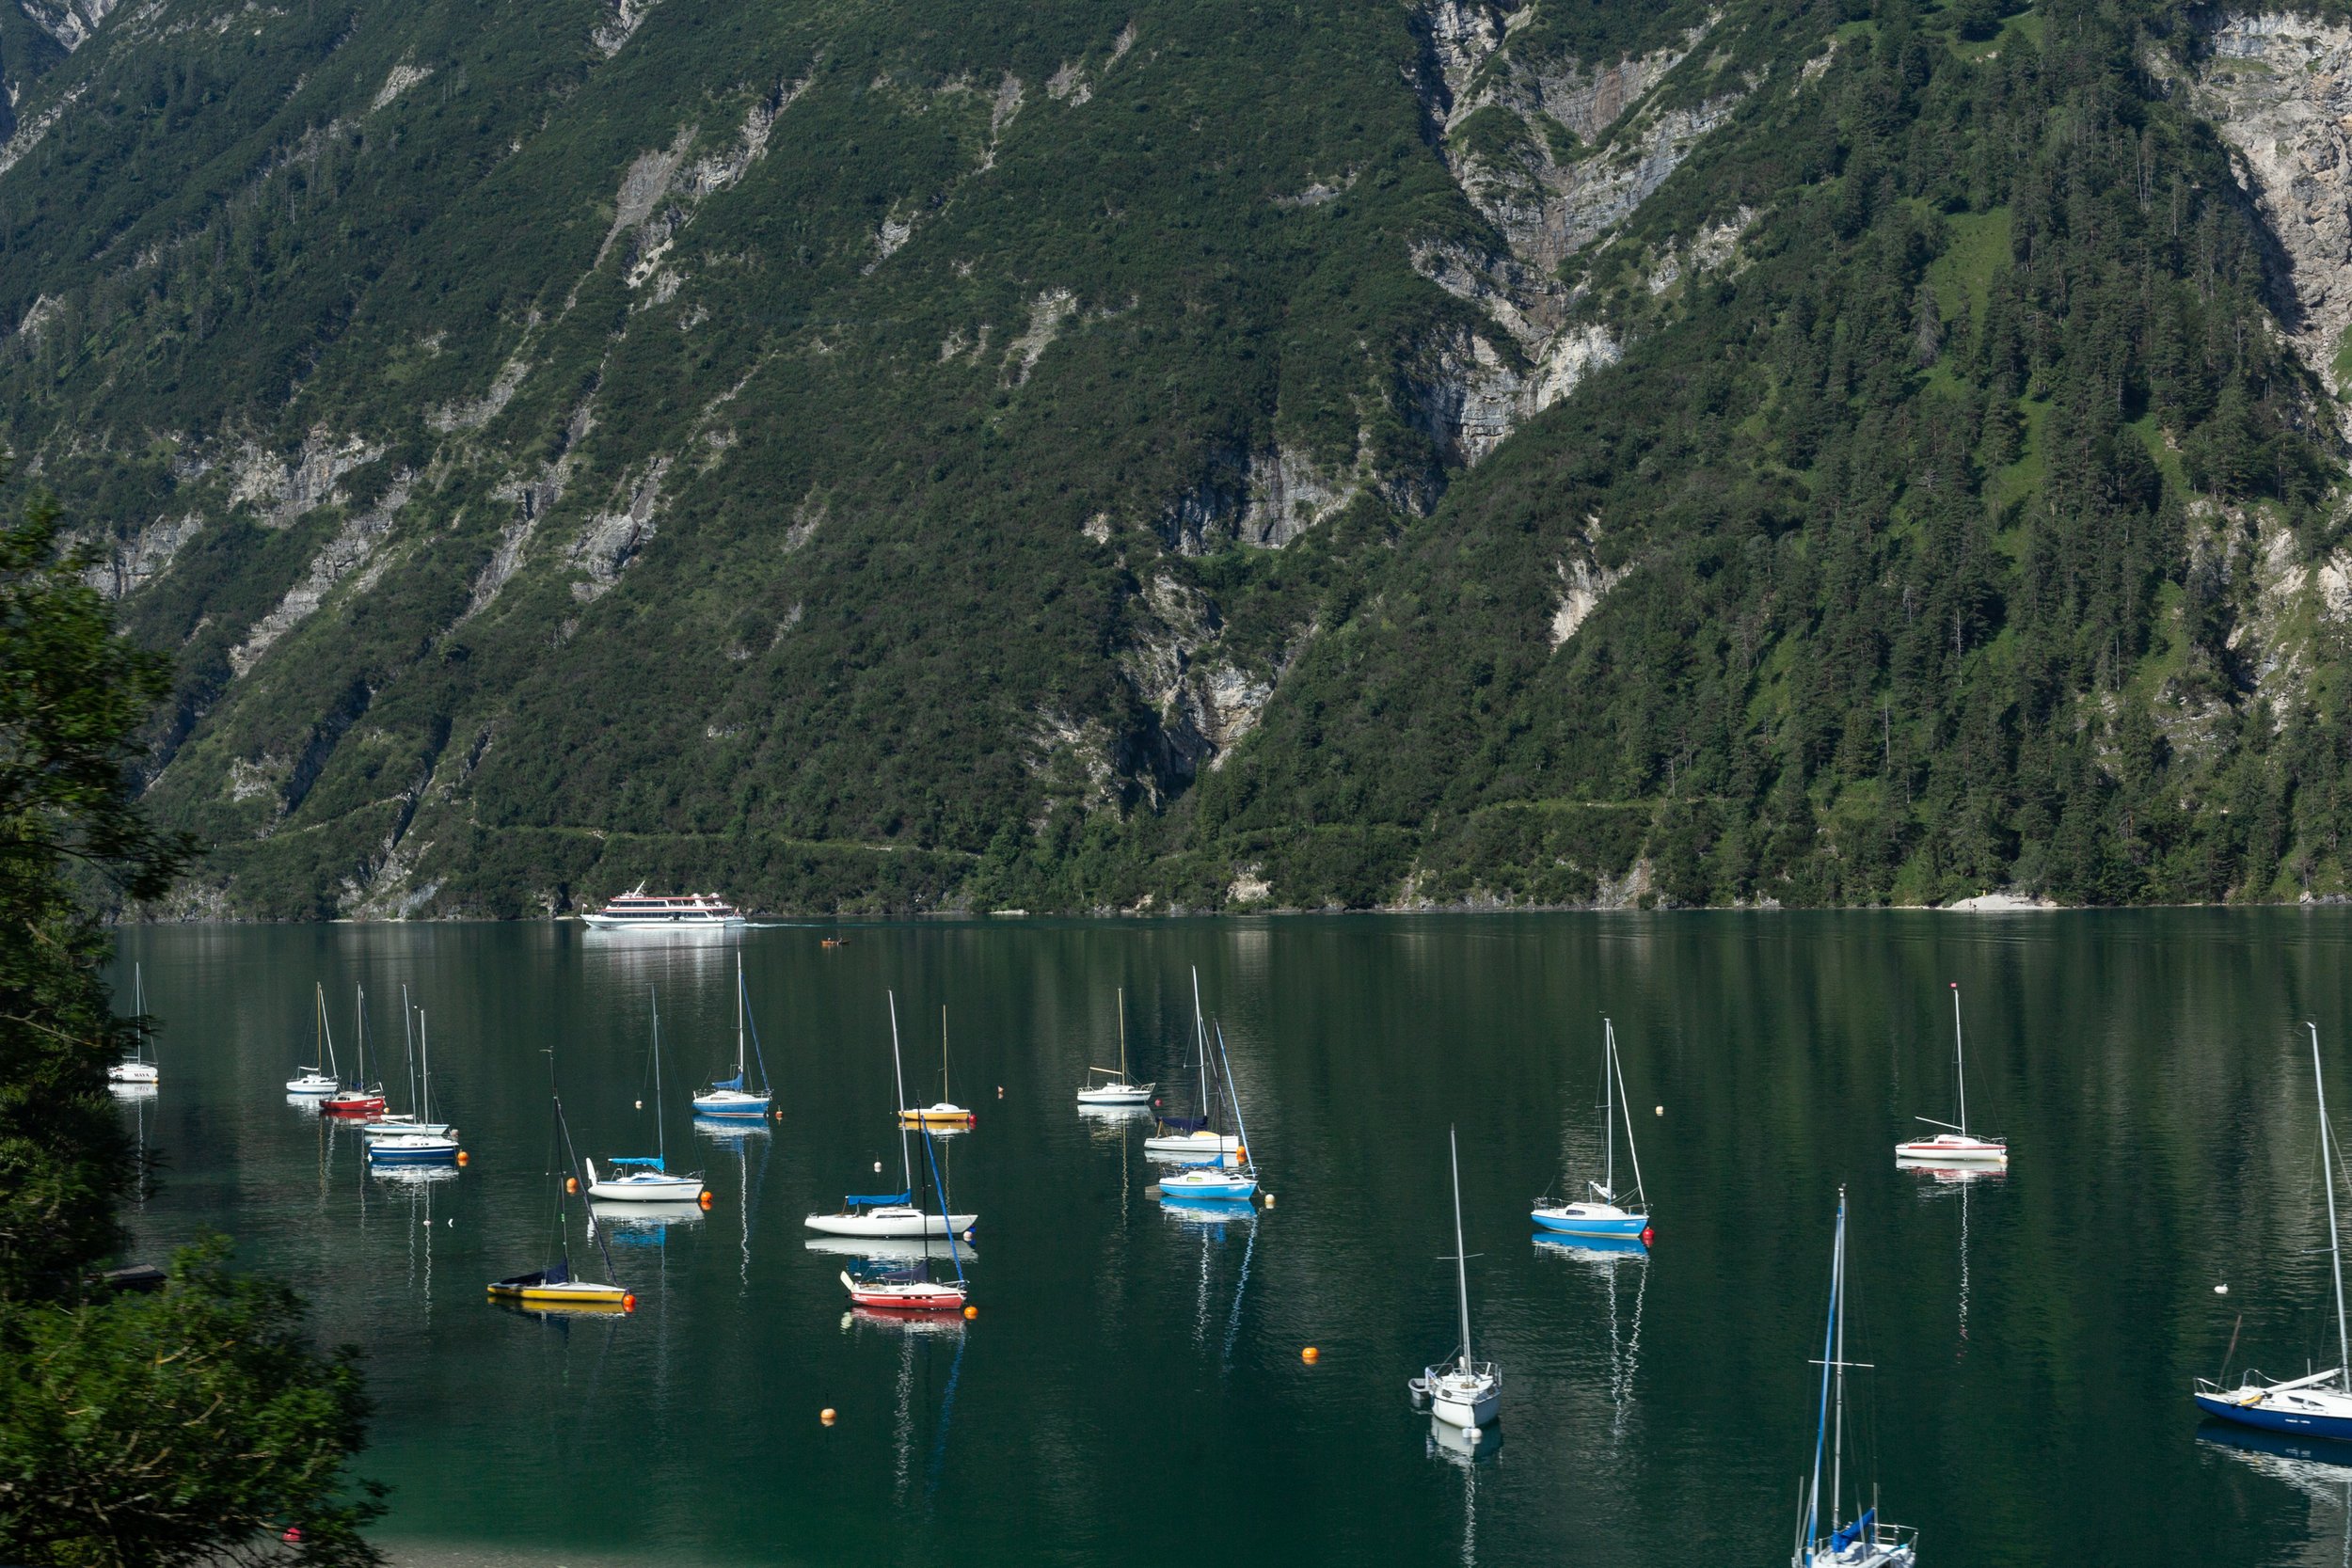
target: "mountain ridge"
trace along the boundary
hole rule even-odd
[[[95,14],[77,48],[0,46],[18,115],[0,168],[0,437],[104,540],[97,580],[184,672],[148,797],[160,817],[214,842],[213,871],[178,912],[384,916],[554,911],[650,875],[799,911],[1949,901],[2001,887],[2076,902],[2285,897],[2342,892],[2342,413],[2328,339],[2344,310],[2312,266],[2341,225],[2296,159],[2325,141],[2344,23],[2325,8],[2254,18],[2069,6],[1435,4],[1357,12],[1046,8],[1008,19],[911,5],[771,16],[721,1],[316,12],[153,0]]]

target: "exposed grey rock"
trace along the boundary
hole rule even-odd
[[[391,529],[394,519],[410,496],[412,476],[403,471],[375,504],[354,514],[311,561],[304,576],[227,656],[236,676],[246,674],[274,643],[316,611],[340,582],[367,564]],[[373,575],[367,575],[358,586],[362,591],[373,584]]]

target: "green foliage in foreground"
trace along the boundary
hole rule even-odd
[[[161,1294],[111,1296],[95,1273],[124,1240],[117,1205],[144,1178],[105,1086],[105,1069],[130,1047],[131,1022],[115,1019],[103,973],[111,944],[88,908],[98,879],[133,897],[163,894],[182,864],[186,846],[150,828],[131,789],[135,737],[170,685],[168,670],[117,631],[109,608],[82,578],[87,559],[64,547],[56,509],[40,501],[0,531],[0,1559],[36,1568],[79,1568],[287,1559],[338,1564],[378,1560],[355,1531],[377,1511],[371,1495],[354,1497],[343,1467],[361,1444],[365,1410],[350,1352],[321,1358],[302,1335],[299,1302],[280,1287],[230,1275],[219,1242],[181,1255]],[[278,1538],[290,1523],[305,1530],[298,1554]]]
[[[300,1300],[282,1286],[230,1273],[225,1243],[215,1241],[179,1254],[165,1290],[73,1307],[47,1304],[22,1309],[0,1361],[0,1541],[20,1563],[68,1568],[277,1561],[349,1566],[381,1561],[358,1530],[381,1511],[372,1493],[354,1499],[342,1465],[361,1445],[367,1407],[351,1350],[322,1358],[309,1344]],[[300,1533],[292,1550],[284,1537],[291,1526]]]

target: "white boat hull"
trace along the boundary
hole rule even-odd
[[[1499,1414],[1500,1379],[1492,1374],[1465,1375],[1458,1372],[1439,1373],[1433,1370],[1425,1375],[1432,1416],[1450,1425],[1466,1429],[1482,1428],[1492,1424]]]
[[[341,1087],[340,1080],[324,1074],[307,1073],[287,1082],[285,1087],[290,1095],[324,1097],[338,1092]]]
[[[951,1214],[944,1218],[909,1208],[887,1208],[865,1212],[812,1214],[805,1219],[806,1227],[828,1234],[852,1237],[887,1238],[961,1235],[976,1226],[977,1214]]]
[[[592,1160],[585,1163],[589,1178],[588,1196],[598,1202],[697,1203],[706,1186],[700,1176],[647,1172],[598,1175]]]
[[[1935,1137],[1899,1144],[1895,1150],[1898,1161],[1935,1165],[1984,1164],[2006,1164],[2009,1157],[2006,1144],[1953,1134],[1940,1134]]]
[[[159,1084],[159,1069],[152,1065],[132,1062],[116,1064],[108,1069],[108,1079],[112,1084],[136,1085],[153,1085]]]
[[[1129,1107],[1148,1104],[1154,1085],[1122,1085],[1082,1087],[1076,1092],[1077,1102],[1083,1106],[1106,1107]]]
[[[1154,1157],[1175,1161],[1205,1163],[1234,1155],[1241,1148],[1240,1138],[1232,1135],[1204,1132],[1150,1137],[1145,1142],[1146,1152]]]

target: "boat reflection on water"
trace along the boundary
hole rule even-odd
[[[1462,1428],[1434,1416],[1429,1418],[1425,1451],[1460,1468],[1463,1477],[1464,1500],[1461,1562],[1468,1568],[1476,1561],[1476,1496],[1479,1467],[1494,1464],[1504,1441],[1501,1422],[1497,1421],[1476,1428]]]
[[[1427,1452],[1465,1466],[1494,1458],[1503,1445],[1503,1424],[1497,1420],[1473,1430],[1440,1419],[1433,1416],[1428,1420]]]
[[[1540,1231],[1532,1237],[1539,1255],[1561,1257],[1599,1275],[1604,1282],[1609,1337],[1607,1365],[1613,1412],[1612,1437],[1622,1440],[1632,1405],[1639,1365],[1640,1340],[1649,1269],[1650,1249],[1637,1238],[1579,1238]],[[1633,1274],[1629,1308],[1623,1299],[1622,1277],[1629,1270]]]
[[[1253,1231],[1258,1212],[1252,1202],[1247,1199],[1189,1198],[1165,1195],[1159,1197],[1160,1206],[1168,1218],[1186,1228],[1204,1229],[1221,1236],[1228,1226],[1238,1223],[1249,1226]]]
[[[682,1200],[658,1203],[592,1201],[589,1207],[593,1224],[615,1244],[660,1244],[671,1228],[699,1226],[707,1214],[698,1202]]]
[[[1963,1187],[1979,1182],[2000,1183],[2008,1174],[2006,1165],[1970,1165],[1941,1164],[1930,1157],[1898,1155],[1896,1164],[1898,1169],[1927,1177],[1939,1185]]]
[[[1969,1322],[1971,1288],[1969,1249],[1971,1189],[1980,1183],[1997,1188],[2007,1175],[2006,1165],[1941,1165],[1931,1160],[1898,1156],[1897,1167],[1930,1179],[1916,1189],[1921,1202],[1937,1202],[1955,1198],[1959,1206],[1959,1274],[1956,1308],[1960,1359],[1965,1357],[1970,1336]]]
[[[750,1242],[751,1219],[758,1185],[754,1174],[755,1150],[760,1151],[756,1162],[764,1175],[765,1152],[771,1142],[771,1128],[765,1120],[747,1118],[739,1119],[695,1116],[691,1122],[695,1132],[707,1139],[721,1150],[735,1155],[738,1169],[739,1245],[739,1281],[741,1291],[748,1294],[751,1254]]]
[[[819,1234],[806,1238],[803,1244],[808,1252],[881,1262],[908,1262],[925,1259],[950,1260],[959,1252],[966,1260],[977,1257],[977,1248],[969,1240],[958,1239],[953,1253],[946,1239],[899,1238],[860,1238]]]
[[[2334,1511],[2338,1517],[2342,1563],[2352,1564],[2352,1443],[2301,1437],[2209,1418],[2200,1422],[2195,1433],[2201,1445],[2298,1491],[2318,1507]],[[2312,1544],[2319,1544],[2315,1528]]]

